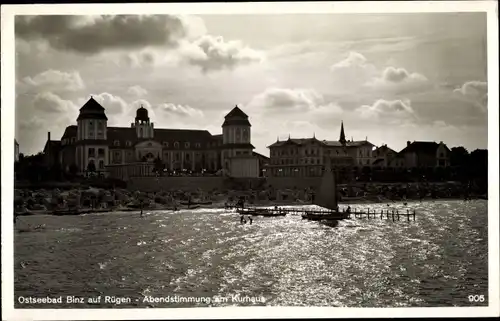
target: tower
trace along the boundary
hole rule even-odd
[[[223,138],[223,154],[222,161],[224,166],[225,160],[233,156],[240,155],[252,155],[254,147],[251,143],[251,125],[246,114],[236,105],[225,117],[224,123],[222,124]]]
[[[145,109],[141,104],[141,107],[137,110],[134,124],[132,124],[132,127],[136,129],[136,133],[138,138],[141,139],[149,139],[154,137],[154,124],[150,122],[147,109]]]
[[[76,160],[77,165],[81,171],[89,170],[91,171],[104,170],[104,166],[108,164],[107,126],[107,117],[105,114],[105,109],[92,97],[79,109],[79,115],[77,119],[77,137]]]
[[[346,141],[343,122],[342,120],[341,124],[341,128],[339,141],[345,148],[346,144]]]

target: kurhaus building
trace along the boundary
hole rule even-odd
[[[253,152],[254,147],[251,143],[251,125],[246,114],[237,106],[226,115],[222,127],[222,135],[212,135],[208,130],[174,129],[155,128],[149,117],[147,109],[141,106],[137,111],[134,123],[129,127],[108,127],[105,108],[91,97],[81,108],[77,120],[77,125],[72,125],[67,127],[60,141],[50,141],[50,132],[44,152],[51,165],[58,162],[65,171],[76,170],[81,173],[94,167],[96,171],[102,171],[113,177],[125,179],[136,176],[152,176],[155,162],[159,160],[164,164],[166,170],[181,172],[187,170],[196,172],[207,171],[221,171],[233,177],[259,177],[259,160]]]

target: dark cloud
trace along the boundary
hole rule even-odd
[[[95,54],[107,49],[132,49],[150,46],[177,46],[179,40],[185,38],[189,33],[188,27],[184,20],[179,17],[168,15],[111,15],[89,16],[55,16],[46,15],[42,16],[17,16],[15,23],[15,32],[18,37],[27,40],[45,39],[53,48],[89,54]]]

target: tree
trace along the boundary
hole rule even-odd
[[[467,149],[461,146],[457,147],[455,147],[451,148],[450,155],[450,165],[455,167],[459,167],[466,166],[467,161],[469,156]]]

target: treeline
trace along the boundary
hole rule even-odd
[[[472,183],[487,190],[488,178],[488,151],[484,149],[477,149],[470,153],[463,147],[452,147],[450,155],[450,166],[446,167],[412,168],[383,168],[371,167],[356,168],[355,172],[358,181],[396,182],[425,182],[458,181],[465,184]]]

